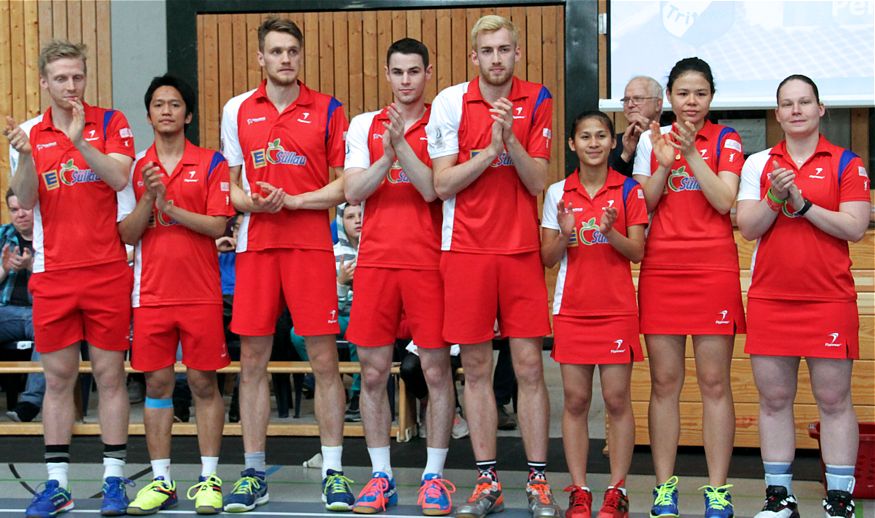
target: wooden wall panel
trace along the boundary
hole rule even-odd
[[[304,35],[304,58],[302,78],[309,86],[334,95],[343,103],[350,118],[362,112],[376,110],[391,102],[391,90],[384,78],[385,52],[392,41],[407,36],[423,40],[430,49],[435,74],[425,93],[430,101],[444,87],[473,78],[477,72],[470,60],[469,30],[479,16],[494,13],[509,16],[520,27],[522,55],[516,71],[520,78],[544,83],[554,96],[554,159],[551,165],[549,181],[554,182],[564,177],[564,156],[562,152],[564,129],[563,75],[564,71],[564,9],[561,5],[491,9],[481,8],[325,12],[315,13],[280,13],[299,23]],[[247,15],[221,14],[203,14],[198,16],[198,56],[209,63],[199,63],[199,100],[201,145],[219,147],[219,130],[222,105],[233,96],[256,87],[262,76],[257,60],[256,27],[271,12]]]
[[[88,48],[88,64],[89,80],[85,96],[86,102],[111,106],[112,98],[109,2],[94,0],[0,0],[0,121],[5,128],[7,115],[19,123],[38,115],[49,103],[39,84],[38,56],[42,45],[53,39],[68,39],[86,44]],[[8,187],[9,171],[8,142],[0,137],[0,224],[9,220],[5,204],[5,192]]]

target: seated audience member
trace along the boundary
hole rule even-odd
[[[630,80],[625,88],[622,100],[623,104],[623,112],[627,122],[627,127],[624,132],[617,134],[615,145],[609,157],[609,166],[613,169],[628,177],[632,176],[635,153],[641,134],[648,129],[652,121],[659,121],[663,105],[663,90],[659,82],[648,76],[636,76]]]
[[[2,264],[0,264],[0,343],[34,340],[32,316],[32,298],[28,290],[28,282],[31,276],[33,256],[33,209],[23,209],[11,189],[6,192],[6,201],[12,223],[0,226],[0,250],[2,250]],[[41,374],[34,373],[28,375],[25,390],[18,398],[18,403],[6,413],[13,421],[24,422],[32,421],[40,412],[45,388],[45,377]],[[31,361],[39,361],[39,354],[33,347]]]
[[[344,203],[337,207],[336,211],[337,241],[334,246],[337,276],[338,320],[341,331],[338,340],[344,340],[345,332],[349,322],[349,317],[353,294],[353,281],[362,222],[362,208],[360,204],[355,205]],[[360,375],[356,374],[349,392],[349,404],[345,418],[347,422],[357,422],[361,420],[358,404],[360,389]],[[306,361],[308,357],[303,337],[296,334],[293,327],[291,334],[293,346],[302,359]],[[349,361],[359,361],[355,345],[349,342]]]

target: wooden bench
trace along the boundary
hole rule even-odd
[[[394,364],[390,372],[397,380],[396,391],[398,402],[397,424],[393,424],[390,432],[400,443],[411,439],[416,430],[416,414],[408,400],[405,384],[398,375],[400,371],[399,364]],[[319,436],[319,431],[317,423],[298,423],[272,422],[268,425],[267,436]],[[20,423],[10,422],[0,422],[0,435],[43,435],[43,426],[41,422]],[[275,361],[268,364],[268,374],[300,374],[313,373],[309,362]],[[0,374],[21,373],[38,373],[43,371],[40,362],[20,361],[22,362],[0,362]],[[88,423],[76,422],[73,429],[73,435],[100,435],[99,423]],[[172,433],[176,435],[197,435],[196,423],[173,423]],[[344,423],[344,436],[359,437],[364,436],[362,423]],[[339,362],[339,370],[341,374],[357,374],[362,371],[359,362]],[[233,436],[242,436],[241,423],[224,423],[224,435]],[[130,423],[128,432],[132,435],[145,435],[144,423]],[[240,373],[240,362],[233,362],[228,366],[219,370],[218,373]],[[79,367],[79,373],[88,373],[92,371],[90,362],[82,361]],[[177,362],[174,368],[176,372],[184,373],[187,367]],[[136,372],[127,361],[125,366],[126,372]]]

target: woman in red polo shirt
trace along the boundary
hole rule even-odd
[[[572,479],[568,518],[590,518],[592,495],[586,484],[587,453],[589,448],[587,418],[590,405],[594,370],[598,364],[605,407],[610,417],[609,440],[611,447],[611,477],[601,512],[611,516],[623,516],[629,509],[624,483],[631,461],[634,444],[634,424],[630,393],[632,362],[642,360],[636,302],[629,261],[639,262],[644,254],[644,228],[648,221],[643,192],[637,182],[609,168],[608,158],[614,145],[614,128],[606,114],[597,111],[583,113],[574,121],[568,143],[579,159],[579,168],[566,179],[549,187],[544,202],[541,253],[543,261],[548,268],[561,261],[554,299],[554,339],[553,358],[560,363],[564,389],[563,440],[567,463]]]
[[[669,75],[666,90],[677,122],[660,129],[656,123],[640,138],[633,171],[634,178],[641,183],[652,218],[639,280],[640,320],[648,351],[652,383],[649,413],[649,432],[657,481],[651,517],[677,516],[678,480],[674,472],[680,425],[679,399],[684,380],[686,336],[691,334],[695,353],[697,379],[703,406],[703,439],[709,471],[709,484],[704,486],[705,518],[728,518],[734,512],[726,482],[734,440],[735,420],[730,381],[730,368],[735,334],[746,330],[739,279],[738,255],[729,214],[736,197],[743,160],[741,139],[733,129],[710,122],[708,116],[715,89],[710,66],[700,58],[686,58],[676,63]]]
[[[792,489],[791,465],[795,452],[794,406],[800,357],[806,358],[812,390],[820,412],[822,457],[826,466],[827,498],[823,501],[827,516],[852,517],[855,511],[852,498],[858,442],[858,426],[850,395],[853,360],[859,357],[859,320],[848,242],[861,240],[868,226],[870,211],[870,180],[859,156],[829,142],[819,132],[820,119],[826,113],[814,81],[803,75],[790,75],[778,85],[776,117],[786,138],[771,148],[750,156],[743,167],[737,212],[739,229],[747,240],[758,239],[748,304],[749,328],[745,351],[750,354],[754,377],[760,396],[760,444],[767,488],[762,517],[789,516],[797,511]]]

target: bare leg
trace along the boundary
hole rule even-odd
[[[684,380],[685,368],[684,362],[685,336],[679,335],[645,335],[646,346],[650,363],[651,385],[651,396],[648,412],[650,441],[657,484],[663,483],[674,474],[676,457],[680,430],[679,399]]]
[[[562,420],[562,431],[566,462],[570,473],[573,486],[587,486],[586,480],[589,443],[588,416],[591,403],[594,366],[588,365],[560,364],[564,393],[564,408]]]
[[[493,358],[491,341],[486,343],[461,345],[461,351],[462,363],[465,374],[465,384],[464,397],[466,412],[469,422],[470,434],[475,460],[480,461],[496,459],[497,410],[492,385],[492,376]]]
[[[793,404],[796,395],[799,357],[788,357],[752,355],[751,362],[754,378],[759,394],[759,431],[761,455],[764,462],[772,462],[791,463],[795,456],[795,433]]]
[[[151,408],[147,405],[144,410],[144,422],[148,452],[151,459],[169,459],[171,455],[171,432],[173,420],[173,408]],[[175,381],[175,374],[172,366],[159,370],[145,373],[147,397],[154,399],[168,399],[172,397]]]
[[[371,448],[390,446],[390,439],[391,417],[387,392],[386,388],[391,366],[393,347],[389,346],[382,347],[358,347],[358,353],[362,371],[360,405],[367,446]]]
[[[129,403],[126,386],[126,374],[124,368],[124,361],[125,351],[109,351],[90,346],[89,350],[92,366],[92,370],[99,392],[99,418],[101,430],[101,436],[104,444],[126,444],[128,437],[129,415]]]
[[[273,336],[241,336],[241,364],[239,394],[239,401],[241,420],[244,442],[244,452],[248,453],[265,451],[266,445],[266,435],[270,409],[269,392],[269,378],[267,372],[267,367],[273,343]]]
[[[542,350],[542,338],[510,338],[510,346],[515,374],[517,378],[519,399],[518,408],[518,415],[521,432],[528,461],[546,461],[549,436],[549,400],[543,373]]]
[[[187,373],[188,383],[191,389],[196,411],[199,449],[202,456],[215,457],[219,455],[224,425],[224,402],[218,390],[217,376],[215,371],[204,371],[188,368]]]
[[[701,394],[703,406],[703,439],[709,474],[709,485],[716,487],[726,484],[734,444],[735,428],[735,416],[730,377],[734,335],[700,335],[693,337],[696,360],[697,379]]]
[[[635,426],[631,401],[631,382],[632,364],[613,364],[599,366],[601,386],[606,409],[611,424],[608,431],[610,439],[611,449],[610,461],[611,473],[610,485],[615,486],[627,477],[631,463],[635,438]]]
[[[448,448],[450,439],[455,409],[455,394],[453,388],[453,376],[450,361],[449,347],[434,349],[427,349],[420,347],[418,351],[420,358],[424,377],[428,386],[429,402],[427,413],[428,422],[427,427],[428,431],[427,446],[433,448]]]
[[[45,444],[50,445],[70,444],[71,440],[75,409],[73,392],[78,375],[78,368],[80,359],[79,344],[56,351],[42,354],[41,358],[46,380],[46,390],[42,407],[43,418],[44,438]]]
[[[851,400],[851,380],[853,360],[843,360],[816,358],[808,358],[807,363],[810,371],[812,388],[821,418],[821,443],[822,457],[825,464],[852,466],[856,464],[858,454],[859,436],[859,429],[856,415]]]
[[[319,426],[320,439],[323,446],[342,446],[345,405],[345,397],[343,385],[338,371],[338,355],[335,335],[305,336],[307,351],[316,382],[315,399],[314,403],[316,415]]]

